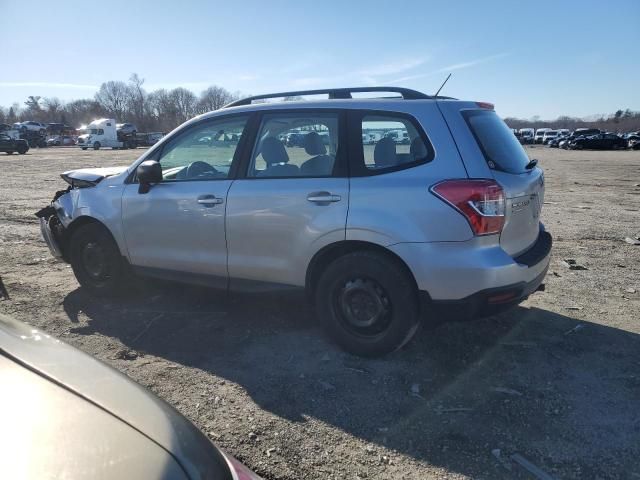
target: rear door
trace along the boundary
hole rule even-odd
[[[451,129],[459,148],[470,178],[494,178],[504,189],[506,200],[506,221],[500,237],[500,245],[509,255],[516,256],[525,251],[536,242],[540,228],[540,213],[544,198],[544,174],[540,168],[529,164],[530,160],[526,152],[509,129],[492,108],[480,108],[478,104],[471,102],[456,102],[440,101],[439,105]]]
[[[255,281],[302,286],[305,282],[306,268],[313,255],[325,245],[345,239],[345,229],[349,199],[349,183],[346,166],[345,113],[335,110],[314,109],[282,110],[261,114],[260,125],[251,153],[228,192],[226,221],[228,252],[228,266],[231,288],[244,288],[257,285],[245,281]]]

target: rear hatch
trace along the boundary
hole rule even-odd
[[[544,176],[542,170],[533,164],[522,146],[511,130],[500,118],[489,104],[478,104],[474,102],[438,101],[440,108],[449,126],[457,144],[468,173],[471,178],[492,178],[498,182],[504,190],[506,202],[505,224],[500,236],[500,245],[510,256],[517,256],[530,248],[537,240],[540,229],[539,218],[544,197]]]

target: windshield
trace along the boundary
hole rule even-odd
[[[462,113],[485,158],[490,167],[510,173],[522,173],[529,162],[529,158],[518,140],[509,128],[498,116],[494,111],[486,110],[469,110]]]

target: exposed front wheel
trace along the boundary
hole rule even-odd
[[[370,357],[381,356],[399,349],[413,337],[419,324],[419,311],[418,292],[412,278],[399,263],[384,255],[373,252],[364,251],[348,254],[333,261],[322,274],[318,282],[315,296],[317,316],[333,339],[345,350],[356,355]]]
[[[96,295],[105,296],[113,295],[122,291],[125,275],[126,266],[115,242],[105,227],[96,223],[92,223],[80,227],[73,233],[69,246],[69,255],[71,266],[80,285]]]

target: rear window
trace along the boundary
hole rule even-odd
[[[504,171],[510,173],[522,173],[529,162],[529,158],[519,142],[507,125],[500,119],[494,111],[484,110],[469,110],[462,113],[490,168]]]

